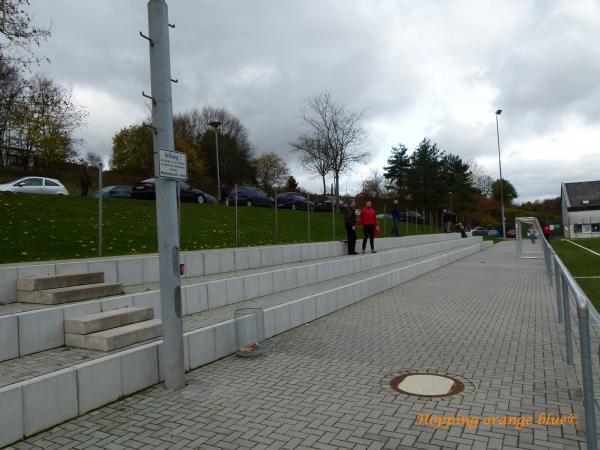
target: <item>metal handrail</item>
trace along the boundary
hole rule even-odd
[[[573,356],[572,335],[569,294],[572,293],[576,302],[580,343],[581,365],[583,383],[583,397],[585,416],[587,449],[592,450],[597,450],[596,425],[591,342],[589,323],[590,315],[600,325],[600,316],[583,291],[577,283],[565,265],[545,238],[541,237],[543,244],[544,257],[547,275],[550,281],[554,281],[557,298],[557,310],[559,323],[563,323],[564,327],[567,359],[567,364],[574,365]],[[536,218],[528,217],[527,218],[516,218],[517,222],[521,219],[527,223],[533,222],[537,228],[541,228]]]

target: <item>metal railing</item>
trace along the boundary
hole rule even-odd
[[[600,316],[558,255],[543,236],[539,223],[535,217],[516,218],[517,226],[517,235],[520,231],[522,222],[535,227],[539,232],[545,263],[546,273],[551,283],[554,282],[556,293],[558,321],[563,324],[565,339],[567,364],[574,366],[571,317],[570,310],[570,294],[575,300],[577,312],[580,345],[581,367],[583,383],[583,398],[585,417],[587,450],[597,450],[595,402],[594,391],[592,357],[592,347],[589,321],[591,316],[600,326]],[[518,258],[522,257],[519,243],[517,243],[517,250]]]

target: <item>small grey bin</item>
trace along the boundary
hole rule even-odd
[[[264,318],[264,310],[261,308],[244,308],[234,311],[234,320],[236,339],[236,355],[242,357],[251,357],[263,355],[267,352],[267,345],[265,337]]]

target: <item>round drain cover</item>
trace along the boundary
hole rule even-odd
[[[441,397],[456,394],[462,392],[464,388],[464,384],[458,380],[449,376],[429,373],[409,373],[393,378],[390,383],[393,389],[399,392],[410,395],[428,397]]]

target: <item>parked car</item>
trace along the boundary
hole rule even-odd
[[[314,203],[314,211],[323,211],[332,212],[332,205],[336,205],[336,200],[335,196],[321,196],[316,199]],[[348,207],[340,197],[339,202],[339,212],[344,213]]]
[[[0,184],[0,192],[28,193],[33,194],[62,195],[69,195],[68,191],[60,181],[55,179],[43,177],[25,177],[4,184]]]
[[[108,186],[102,189],[102,198],[111,198],[130,199],[132,190],[131,186]],[[96,196],[98,195],[96,192]]]
[[[184,181],[179,181],[180,193],[180,201],[185,202],[193,202],[202,204],[205,203],[214,203],[214,197],[213,197],[197,188],[193,188],[190,184]],[[131,198],[135,199],[156,200],[155,183],[155,178],[149,178],[133,185],[131,189]]]
[[[488,236],[488,229],[480,226],[478,227],[473,228],[471,232],[472,236]]]
[[[419,213],[415,211],[400,211],[400,221],[407,221],[410,223],[414,223],[423,224],[424,222],[424,217]]]
[[[274,206],[275,204],[274,200],[267,193],[256,187],[242,186],[237,189],[237,205],[254,206]],[[236,192],[232,189],[227,196],[229,205],[235,205]]]
[[[300,194],[296,192],[289,192],[285,193],[282,193],[277,196],[277,206],[281,208],[288,208],[293,210],[298,209],[306,210],[309,206],[313,211],[313,202],[308,201],[305,197]]]
[[[516,231],[515,229],[511,229],[506,232],[506,237],[509,238],[516,238]]]

